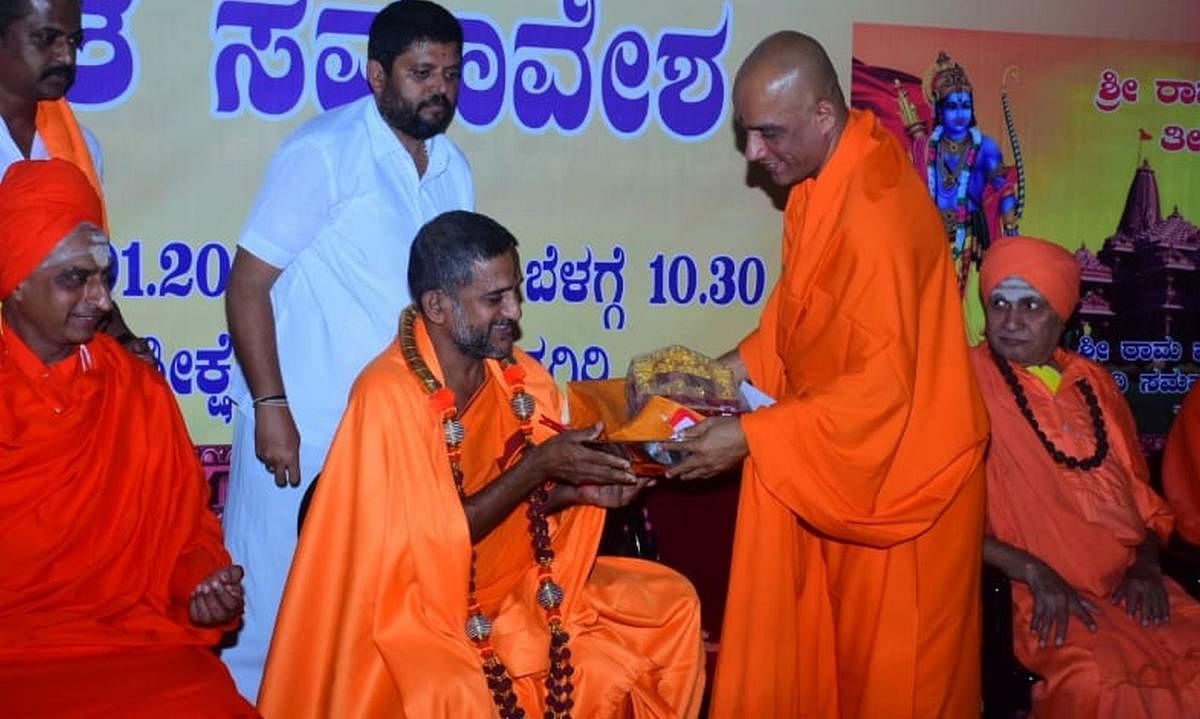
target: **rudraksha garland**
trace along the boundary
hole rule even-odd
[[[1103,415],[1095,392],[1085,379],[1079,378],[1075,383],[1087,404],[1091,418],[1095,439],[1095,449],[1093,455],[1082,459],[1068,455],[1054,445],[1039,424],[1033,412],[1023,388],[1008,361],[1002,357],[993,349],[989,348],[991,356],[1013,395],[1018,408],[1054,461],[1071,469],[1089,470],[1099,466],[1105,459],[1109,450],[1108,438]]]
[[[551,544],[546,512],[549,497],[547,485],[540,485],[530,494],[527,514],[533,555],[538,565],[538,581],[537,600],[545,612],[550,630],[549,671],[545,680],[546,700],[544,719],[570,719],[574,703],[572,698],[574,669],[568,644],[570,637],[563,624],[560,610],[565,594],[553,578],[554,551]],[[421,382],[441,419],[449,464],[457,492],[462,500],[466,500],[461,449],[465,436],[465,428],[457,417],[454,394],[439,382],[422,358],[416,344],[414,330],[417,310],[410,305],[401,315],[399,342],[407,366]],[[480,653],[484,675],[501,719],[524,719],[526,712],[518,703],[508,671],[489,640],[492,629],[492,622],[483,612],[476,595],[476,552],[472,546],[468,590],[468,615],[464,630]],[[519,422],[526,448],[531,446],[532,423],[536,402],[524,389],[525,372],[510,356],[500,361],[510,393],[510,405]]]

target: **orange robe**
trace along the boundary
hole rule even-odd
[[[780,401],[741,418],[751,454],[744,467],[730,583],[713,696],[712,717],[963,717],[979,708],[979,583],[983,517],[983,453],[987,433],[986,416],[969,368],[953,267],[940,220],[924,186],[893,136],[868,112],[853,111],[834,152],[819,176],[794,186],[785,213],[783,270],[757,328],[739,347],[753,383]]]
[[[1163,456],[1162,473],[1163,491],[1176,513],[1176,530],[1181,537],[1192,544],[1200,545],[1200,387],[1189,392],[1171,426]]]
[[[992,422],[993,436],[987,464],[988,530],[999,540],[1029,552],[1054,568],[1070,585],[1102,609],[1094,617],[1099,629],[1093,634],[1072,616],[1064,647],[1037,647],[1037,637],[1029,631],[1034,599],[1025,584],[1013,582],[1015,654],[1024,665],[1046,679],[1033,687],[1034,713],[1046,717],[1112,717],[1121,719],[1195,717],[1200,710],[1200,606],[1173,581],[1166,579],[1171,608],[1171,623],[1155,628],[1143,628],[1107,599],[1122,579],[1148,529],[1166,540],[1174,522],[1169,507],[1149,486],[1132,414],[1107,371],[1079,355],[1058,350],[1053,358],[1062,370],[1062,383],[1056,394],[1025,370],[1014,367],[1041,428],[1058,448],[1075,457],[1089,457],[1096,449],[1091,415],[1075,382],[1082,377],[1094,389],[1103,412],[1110,450],[1103,464],[1089,471],[1071,470],[1055,463],[1018,409],[1011,391],[984,346],[972,349],[972,357]]]
[[[281,718],[363,716],[467,719],[497,715],[477,650],[464,633],[471,546],[466,519],[450,473],[439,416],[394,343],[358,377],[314,496],[288,580],[267,663],[259,704],[264,716]],[[663,566],[638,560],[595,556],[605,513],[596,507],[574,507],[551,518],[555,578],[567,593],[563,611],[575,672],[574,717],[641,717],[695,717],[699,711],[704,659],[700,637],[698,599],[684,578]],[[531,718],[543,715],[549,634],[544,613],[535,602],[536,575],[523,504],[476,546],[478,598],[495,626],[491,641],[514,679],[517,696]],[[463,464],[469,494],[497,478],[505,457],[519,446],[519,426],[509,406],[509,391],[496,362],[487,361],[488,378],[461,417],[466,429]],[[520,350],[516,357],[527,373],[526,388],[536,398],[535,442],[551,434],[536,417],[560,418],[561,403],[551,377]],[[435,375],[442,376],[422,322],[416,323],[418,347]]]
[[[222,628],[202,629],[189,622],[187,605],[192,590],[214,571],[230,563],[216,518],[208,509],[208,488],[174,399],[163,378],[102,334],[69,357],[47,368],[8,326],[0,327],[0,604],[0,717],[93,716],[148,717],[255,716],[253,709],[238,696],[228,673],[210,649],[220,638]]]

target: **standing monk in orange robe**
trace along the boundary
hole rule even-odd
[[[1080,269],[1072,253],[1050,242],[1023,237],[1001,239],[990,248],[980,271],[988,340],[971,351],[992,424],[992,440],[987,461],[988,529],[983,556],[1013,579],[1015,654],[1024,665],[1046,679],[1033,689],[1034,714],[1044,717],[1091,717],[1121,719],[1195,717],[1200,709],[1200,605],[1160,571],[1157,550],[1171,532],[1173,517],[1167,504],[1151,490],[1132,415],[1109,372],[1082,356],[1056,347],[1078,300]]]
[[[489,717],[696,717],[704,679],[698,601],[686,579],[660,565],[633,559],[596,557],[606,507],[626,505],[643,485],[623,459],[584,446],[601,428],[554,435],[562,404],[549,373],[513,344],[518,334],[520,278],[516,241],[502,226],[481,215],[461,211],[442,214],[420,230],[411,249],[407,278],[416,305],[402,313],[399,338],[362,372],[354,387],[307,516],[268,658],[259,707],[267,717],[395,716],[425,719]]]
[[[239,696],[228,673],[210,649],[241,614],[241,567],[232,566],[222,543],[219,525],[207,506],[208,488],[174,399],[162,377],[95,328],[112,305],[106,283],[111,249],[101,229],[101,202],[84,174],[70,162],[56,160],[15,162],[0,185],[0,536],[0,717],[229,717],[257,715]]]
[[[1162,470],[1163,492],[1177,514],[1176,531],[1186,541],[1200,546],[1200,385],[1188,392],[1171,426],[1163,456]]]
[[[721,361],[779,402],[738,418],[712,418],[688,430],[684,446],[692,455],[669,474],[686,479],[714,475],[745,460],[728,598],[712,701],[712,717],[963,717],[979,713],[980,566],[983,525],[983,456],[987,433],[986,417],[967,359],[955,273],[940,220],[923,183],[893,136],[868,112],[847,111],[831,62],[816,40],[786,31],[763,40],[738,70],[733,97],[737,123],[746,133],[746,157],[767,169],[776,184],[792,187],[785,215],[782,273],[755,331]]]

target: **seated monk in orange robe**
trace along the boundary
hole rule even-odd
[[[0,717],[249,717],[257,714],[237,693],[230,676],[210,649],[241,615],[241,568],[230,564],[216,519],[207,506],[208,488],[173,396],[161,376],[95,328],[112,306],[107,285],[110,247],[100,228],[100,200],[82,172],[64,159],[15,162],[0,185],[0,525]]]
[[[418,233],[411,250],[408,279],[416,305],[402,313],[399,337],[358,377],[305,520],[268,658],[259,707],[266,717],[394,716],[427,719],[489,717],[696,717],[704,679],[697,596],[685,578],[660,565],[630,558],[596,557],[605,509],[628,503],[642,486],[625,460],[588,447],[601,428],[554,433],[562,407],[552,377],[514,344],[521,314],[519,261],[514,237],[487,216],[453,211],[435,218]]]
[[[1164,450],[1162,468],[1163,491],[1176,513],[1176,532],[1185,540],[1195,545],[1200,545],[1200,384],[1188,393],[1172,424]]]
[[[1158,718],[1195,717],[1200,710],[1200,606],[1160,571],[1157,551],[1171,532],[1173,517],[1167,504],[1151,489],[1132,414],[1108,372],[1082,356],[1057,348],[1064,325],[1078,301],[1080,270],[1073,255],[1057,245],[1035,238],[1004,238],[991,246],[980,269],[988,340],[971,351],[992,424],[992,440],[987,460],[988,522],[984,559],[1003,570],[1013,582],[1015,654],[1024,665],[1046,679],[1033,687],[1034,713],[1046,717]]]
[[[684,479],[701,478],[744,463],[730,582],[712,701],[712,717],[964,717],[978,714],[980,703],[980,567],[984,504],[983,458],[988,427],[962,338],[962,311],[949,249],[930,195],[893,135],[868,112],[847,111],[831,62],[818,43],[798,33],[779,33],[760,43],[738,72],[732,97],[737,121],[746,133],[746,158],[763,166],[777,184],[792,186],[785,214],[783,268],[756,330],[721,361],[779,402],[746,415],[708,419],[685,432],[688,458],[669,473]]]

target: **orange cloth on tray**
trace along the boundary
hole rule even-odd
[[[624,379],[573,381],[568,386],[568,403],[572,426],[578,428],[592,426],[598,421],[604,421],[603,438],[612,441],[660,441],[669,440],[675,432],[671,420],[680,411],[697,420],[701,418],[699,414],[668,398],[657,396],[652,396],[633,418],[628,417],[628,402]]]
[[[477,650],[465,633],[471,545],[465,515],[451,475],[439,415],[394,342],[357,379],[316,491],[287,584],[267,664],[259,706],[266,717],[393,716],[466,719],[496,716]],[[633,559],[595,556],[605,515],[600,508],[576,506],[550,518],[556,580],[566,591],[563,613],[575,669],[574,716],[595,717],[693,717],[697,715],[704,681],[697,599],[686,579],[660,565]],[[492,642],[514,680],[514,691],[530,717],[543,714],[549,634],[544,613],[536,604],[537,566],[532,557],[523,505],[476,546],[478,600],[494,624]],[[488,360],[488,379],[461,416],[466,430],[462,462],[468,493],[479,490],[510,466],[522,444],[519,425],[509,406],[509,392],[498,363]],[[562,406],[551,376],[524,352],[515,353],[526,373],[525,388],[537,400],[533,440],[541,443],[553,434],[540,417],[557,420]],[[436,376],[443,376],[422,322],[416,322],[418,348]]]
[[[1091,414],[1076,383],[1083,378],[1093,388],[1103,414],[1110,450],[1102,465],[1090,470],[1072,470],[1055,463],[1020,411],[1011,392],[984,344],[972,350],[972,358],[988,408],[993,434],[987,465],[988,525],[995,538],[1026,551],[1045,562],[1102,611],[1092,614],[1099,628],[1094,634],[1071,616],[1065,646],[1037,647],[1037,637],[1029,631],[1034,597],[1023,583],[1013,582],[1013,645],[1020,662],[1046,680],[1033,686],[1034,712],[1040,717],[1194,718],[1200,707],[1200,605],[1176,583],[1166,579],[1172,622],[1161,627],[1142,627],[1107,599],[1121,581],[1148,529],[1164,540],[1171,534],[1174,519],[1170,508],[1150,487],[1132,414],[1107,370],[1076,354],[1057,350],[1054,358],[1064,377],[1056,394],[1031,374],[1014,366],[1035,418],[1052,443],[1071,456],[1088,457],[1096,450]]]
[[[627,398],[624,380],[591,380],[568,383],[568,397],[572,426],[579,428],[594,426],[599,420],[605,422],[600,442],[618,443],[616,447],[609,445],[608,450],[630,460],[634,474],[645,477],[658,477],[664,475],[667,467],[663,454],[652,455],[649,443],[663,443],[655,452],[671,452],[670,442],[676,431],[673,421],[682,415],[695,423],[702,421],[703,416],[679,403],[661,396],[651,396],[633,418],[628,417]]]
[[[923,185],[893,135],[868,112],[852,111],[838,144],[819,176],[794,186],[785,212],[783,268],[756,329],[739,347],[753,384],[779,401],[741,417],[751,454],[744,468],[728,599],[712,699],[712,717],[977,717],[980,703],[980,579],[987,419],[968,361],[954,271],[940,220]]]

